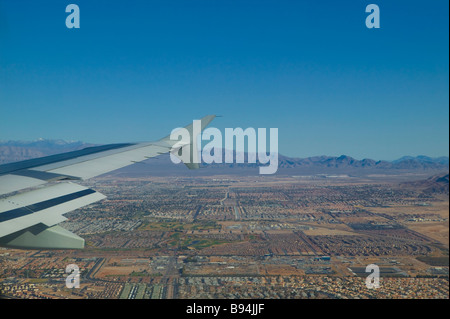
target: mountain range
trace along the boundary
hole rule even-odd
[[[316,173],[345,172],[357,170],[371,170],[384,171],[388,170],[415,171],[419,170],[442,171],[448,171],[449,165],[449,157],[443,157],[433,158],[423,155],[414,157],[412,156],[405,156],[393,161],[366,159],[359,160],[346,155],[337,156],[318,156],[303,158],[295,158],[284,156],[279,153],[278,160],[278,165],[279,171],[288,171],[293,174],[296,171],[307,171],[311,173]],[[76,141],[52,140],[40,139],[35,141],[0,141],[0,164],[18,161],[60,153],[81,149],[95,145],[93,144]],[[211,169],[220,170],[232,168],[254,168],[259,166],[259,163],[252,164],[246,163],[242,164],[230,163],[216,164],[202,164],[202,166]],[[168,155],[147,160],[146,163],[158,166],[158,169],[162,169],[169,165],[172,170],[173,166]],[[247,162],[248,153],[245,153],[245,162]]]
[[[0,141],[0,164],[19,161],[62,153],[81,149],[95,145],[78,141],[51,140],[45,139],[40,139],[33,141]]]
[[[390,161],[367,159],[358,160],[346,155],[342,155],[338,157],[326,156],[319,156],[304,158],[291,158],[280,155],[279,158],[279,167],[282,168],[296,167],[301,166],[306,167],[317,166],[327,168],[370,168],[393,169],[444,169],[449,167],[449,158],[445,157],[433,158],[423,155],[415,157],[409,156],[405,156],[397,160]]]
[[[422,188],[424,193],[430,193],[434,194],[438,193],[449,194],[449,174],[442,174],[434,175],[426,179],[402,183],[402,185],[408,187],[408,186],[416,188]]]

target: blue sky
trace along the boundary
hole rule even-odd
[[[97,143],[109,143],[154,140],[167,135],[172,129],[208,114],[223,115],[211,124],[220,129],[227,127],[277,127],[279,131],[279,152],[288,156],[347,155],[360,159],[367,158],[392,160],[407,155],[449,156],[449,128],[449,42],[448,1],[368,1],[195,1],[112,1],[60,0],[22,1],[0,0],[0,140],[32,140],[40,138],[75,140]],[[372,2],[380,7],[381,29],[367,29],[365,6]],[[67,29],[65,7],[72,2],[80,7],[80,29]]]

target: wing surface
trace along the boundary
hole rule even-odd
[[[88,179],[163,154],[171,152],[176,155],[179,149],[174,149],[178,141],[171,140],[170,135],[162,139],[154,142],[113,144],[91,147],[76,151],[18,162],[0,165],[0,246],[33,249],[75,249],[84,247],[84,240],[78,236],[56,225],[66,219],[63,214],[93,203],[107,197],[94,190],[75,184],[76,181]],[[189,144],[183,144],[183,147],[193,147],[192,152],[197,152],[195,141],[197,137],[193,129],[193,123],[183,128],[191,133],[191,140]],[[198,134],[215,118],[214,114],[201,118],[201,129]],[[185,163],[188,168],[197,168],[191,163]]]

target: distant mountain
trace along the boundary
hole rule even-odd
[[[78,141],[71,141],[39,139],[35,141],[0,141],[0,164],[24,160],[56,154],[66,152],[82,149],[94,145]]]
[[[362,168],[397,169],[407,170],[410,169],[414,170],[419,169],[427,170],[428,169],[448,169],[449,163],[449,158],[445,157],[433,158],[421,155],[416,157],[406,156],[394,161],[384,161],[382,160],[376,161],[372,159],[367,159],[358,160],[352,157],[346,155],[342,155],[337,157],[324,155],[304,158],[295,158],[289,157],[279,154],[278,159],[278,168],[320,168],[333,169]],[[243,154],[245,164],[236,164],[235,162],[230,164],[224,163],[207,165],[213,167],[223,166],[234,167],[255,167],[259,166],[259,163],[253,164],[247,164],[249,156],[248,152]],[[237,157],[235,151],[233,154],[233,160]],[[222,150],[222,158],[225,158],[224,154],[224,150]]]
[[[444,174],[439,174],[435,175],[423,180],[408,182],[403,183],[403,186],[411,186],[417,188],[422,188],[424,193],[440,193],[449,194],[449,173]]]
[[[425,170],[430,169],[448,169],[449,163],[449,158],[447,157],[432,158],[425,156],[418,156],[416,157],[406,156],[392,162],[386,161],[376,161],[372,159],[366,159],[358,160],[346,155],[342,155],[338,157],[322,156],[303,158],[291,158],[280,155],[279,158],[279,168],[306,167],[339,168],[368,168],[391,169],[395,169],[412,170],[421,169]]]
[[[306,167],[311,167],[336,168],[372,168],[377,166],[389,165],[389,162],[380,161],[376,161],[371,159],[358,160],[346,155],[342,155],[338,157],[324,156],[319,156],[304,158],[291,158],[280,155],[279,158],[279,168]]]
[[[392,163],[398,163],[408,161],[416,161],[424,163],[437,163],[445,165],[449,165],[449,158],[444,156],[436,158],[432,158],[427,156],[421,155],[415,157],[409,156],[404,156],[399,159],[392,161]]]
[[[399,168],[407,167],[409,168],[420,167],[425,168],[438,166],[440,165],[449,167],[449,157],[444,157],[432,158],[424,155],[420,155],[415,157],[409,156],[405,156],[399,159],[392,162],[393,166]]]

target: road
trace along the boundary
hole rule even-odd
[[[177,254],[174,256],[170,256],[167,265],[166,272],[162,277],[160,282],[165,288],[161,297],[163,299],[177,299],[177,288],[179,276],[180,276],[177,264],[178,258]]]

